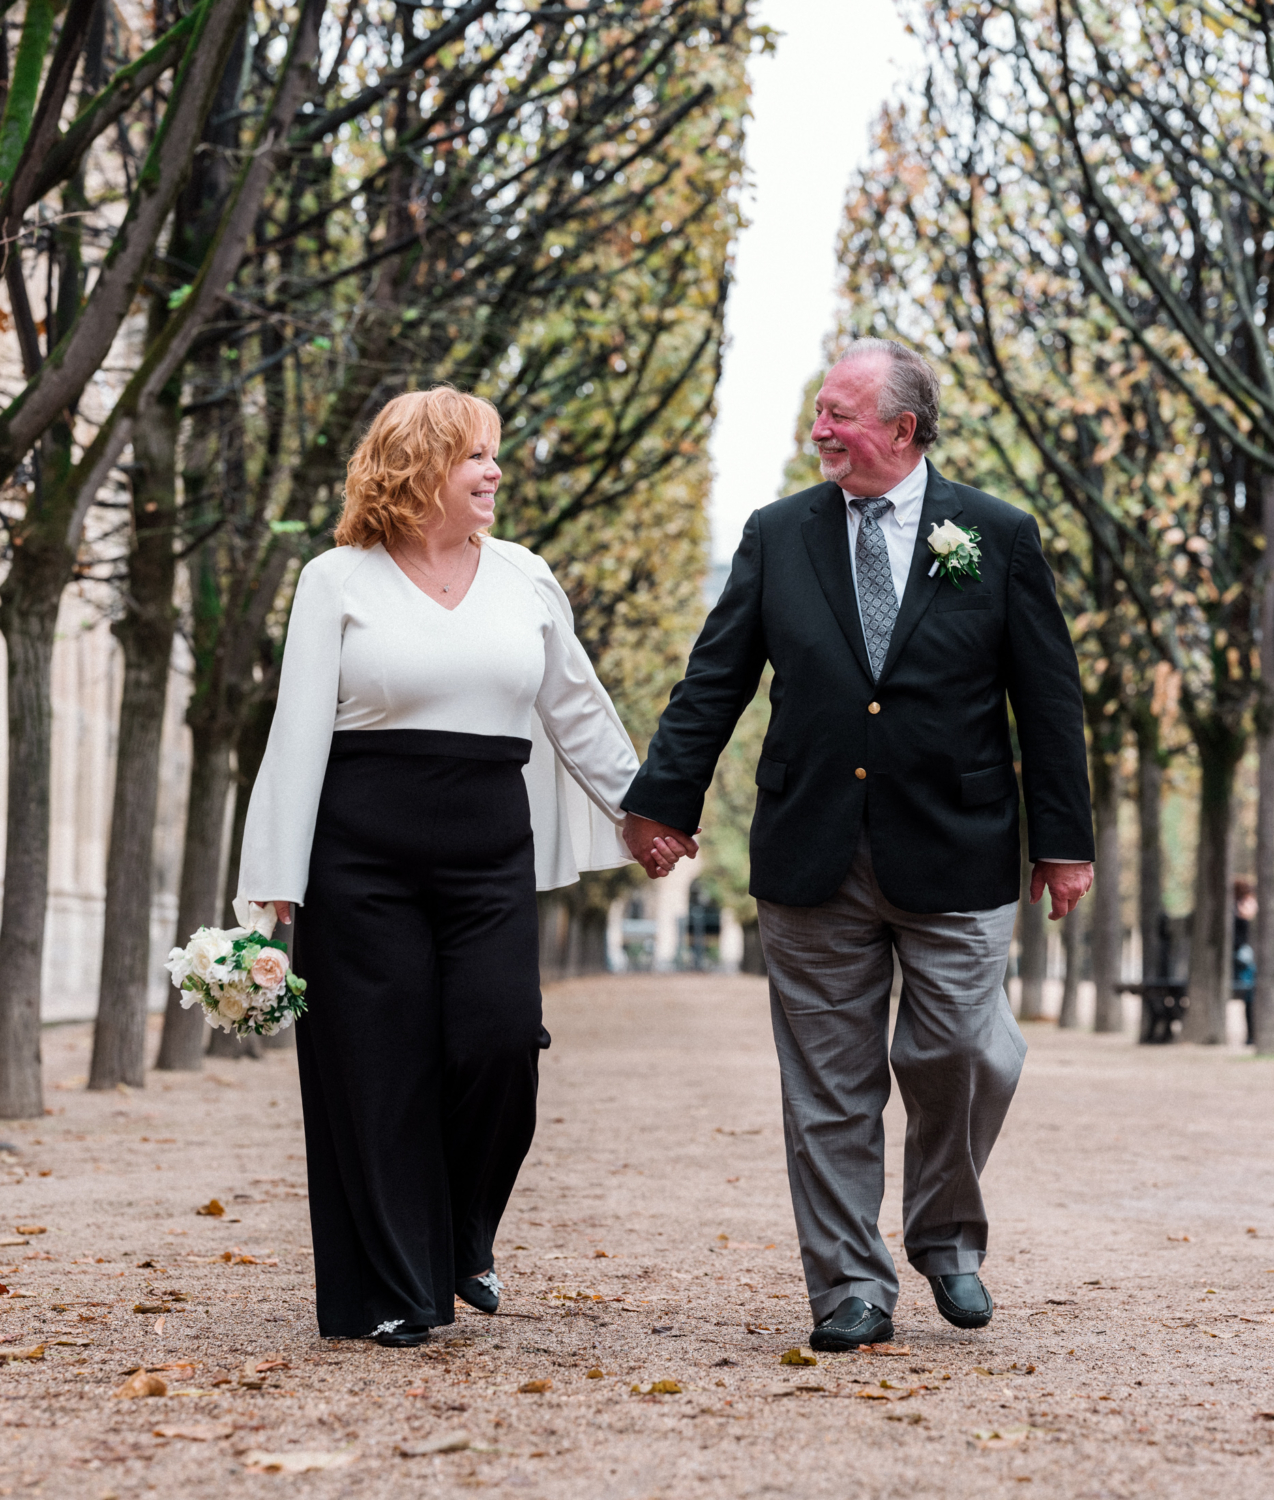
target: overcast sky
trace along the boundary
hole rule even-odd
[[[917,44],[903,32],[890,0],[758,0],[757,18],[782,32],[775,55],[752,60],[753,113],[746,148],[753,185],[743,204],[750,225],[740,239],[727,318],[728,343],[712,445],[714,479],[711,509],[714,559],[728,560],[751,510],[778,497],[804,384],[819,367],[822,341],[832,323],[835,245],[848,175],[865,153],[870,122],[905,70],[917,69]]]

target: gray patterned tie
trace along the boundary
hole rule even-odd
[[[892,501],[884,498],[856,498],[850,501],[860,515],[856,546],[856,580],[861,616],[873,679],[878,680],[886,658],[899,605],[893,581],[887,543],[878,519],[894,506]]]

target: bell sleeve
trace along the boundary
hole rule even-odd
[[[534,804],[555,806],[556,816],[550,820],[537,817],[537,883],[542,890],[574,882],[580,870],[611,869],[632,861],[619,831],[625,816],[621,803],[639,767],[630,738],[575,633],[569,601],[545,562],[535,557],[532,580],[549,617],[544,639],[545,671],[535,707],[546,744],[538,744],[540,736],[533,733],[533,752],[526,773]]]
[[[307,565],[299,575],[286,639],[276,709],[264,757],[253,788],[243,835],[238,895],[260,902],[276,899],[304,903],[311,848],[334,726],[339,690],[342,631],[342,587],[318,565],[329,560],[325,557]]]

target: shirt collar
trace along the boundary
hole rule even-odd
[[[928,480],[927,464],[922,456],[915,468],[896,485],[885,493],[883,497],[893,502],[895,521],[902,526],[908,525],[918,513],[923,502]],[[842,490],[847,507],[856,497]]]

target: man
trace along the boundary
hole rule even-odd
[[[988,1239],[979,1179],[1014,1092],[1026,1048],[1002,989],[1019,883],[1018,789],[1005,697],[1015,712],[1032,860],[1031,900],[1050,890],[1054,920],[1067,914],[1091,885],[1092,831],[1078,666],[1032,517],[984,493],[946,480],[923,457],[938,435],[939,382],[923,358],[895,343],[866,338],[851,345],[819,390],[813,434],[826,482],[762,508],[748,520],[725,590],[707,621],[626,798],[628,847],[653,875],[688,852],[715,765],[768,660],[774,671],[771,719],[759,762],[750,855],[781,1071],[789,1176],[815,1328],[812,1347],[836,1351],[892,1338],[898,1275],[876,1224],[883,1193],[883,1126],[891,1060],[906,1107],[904,1246],[911,1264],[930,1281],[940,1313],[961,1329],[986,1326],[994,1306],[978,1275]],[[890,1057],[886,1046],[894,950],[904,981]]]

